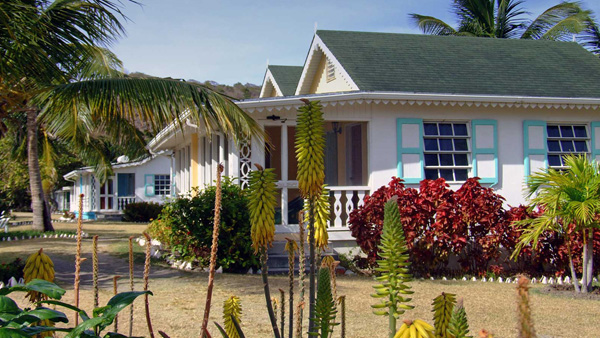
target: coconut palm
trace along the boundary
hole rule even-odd
[[[147,78],[143,79],[128,78],[119,71],[120,61],[106,49],[125,32],[120,20],[124,19],[120,2],[111,0],[16,0],[0,2],[0,118],[15,113],[27,113],[28,161],[34,218],[33,229],[51,229],[50,219],[44,200],[38,157],[37,140],[39,127],[43,127],[48,134],[67,140],[79,146],[80,150],[91,152],[92,146],[82,141],[92,140],[84,134],[84,124],[92,124],[98,132],[114,139],[120,139],[125,135],[132,135],[131,123],[136,119],[144,121],[155,131],[176,120],[181,127],[184,114],[205,127],[208,133],[219,131],[232,135],[237,142],[249,135],[261,135],[260,127],[252,119],[228,99],[200,85],[172,79]]]
[[[537,246],[539,237],[546,231],[559,232],[565,239],[569,257],[570,269],[575,287],[578,292],[577,275],[573,264],[571,248],[572,233],[568,227],[575,225],[575,231],[581,234],[584,243],[582,257],[583,270],[581,292],[591,291],[593,275],[593,232],[599,227],[598,218],[600,211],[600,165],[595,161],[589,161],[585,155],[565,155],[566,170],[558,170],[550,168],[542,170],[530,176],[527,185],[527,196],[531,198],[531,205],[542,209],[545,213],[540,217],[515,223],[524,228],[513,257],[517,257],[521,249],[527,245]]]
[[[600,28],[598,24],[594,20],[590,20],[587,28],[581,35],[579,40],[582,45],[595,54],[600,55]]]
[[[458,27],[456,28],[440,19],[434,17],[412,13],[410,17],[425,34],[438,35],[453,35],[498,38],[540,39],[559,40],[570,40],[572,36],[585,30],[590,17],[591,12],[582,9],[578,2],[562,2],[549,8],[532,21],[526,19],[528,12],[523,9],[524,0],[454,0],[453,11],[458,21]]]

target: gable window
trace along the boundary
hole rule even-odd
[[[155,195],[167,196],[171,194],[171,190],[170,175],[154,175],[154,187]]]
[[[565,168],[564,160],[563,156],[569,154],[589,154],[589,134],[586,125],[568,124],[548,124],[546,128],[547,136],[548,166],[552,168]]]
[[[326,78],[327,82],[329,82],[335,80],[335,65],[328,59],[327,58],[326,65]]]
[[[452,182],[459,182],[466,181],[469,175],[471,169],[470,138],[468,125],[464,122],[423,122],[424,167],[425,179],[432,179],[443,178],[447,181]]]

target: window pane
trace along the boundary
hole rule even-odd
[[[440,123],[439,126],[440,135],[446,135],[450,136],[453,135],[452,125],[450,124]]]
[[[453,149],[452,139],[441,139],[439,140],[440,146],[440,150],[448,151],[452,151]]]
[[[561,151],[559,142],[557,141],[547,141],[548,149],[550,152],[559,152]]]
[[[575,148],[577,152],[587,152],[587,146],[586,141],[575,141]]]
[[[573,137],[574,135],[573,131],[572,126],[560,126],[561,136],[564,137]]]
[[[574,146],[572,141],[560,141],[563,153],[564,152],[573,152],[574,150]]]
[[[440,173],[440,177],[444,178],[447,181],[454,181],[453,172],[453,170],[451,169],[440,169],[439,171]]]
[[[578,137],[587,138],[587,134],[585,126],[574,126],[574,128],[575,136]]]
[[[458,151],[467,151],[468,149],[467,140],[465,139],[454,139],[454,149]]]
[[[425,150],[430,150],[434,151],[439,149],[438,148],[437,139],[425,139],[424,142],[425,146]]]
[[[433,123],[424,123],[424,134],[427,135],[438,135],[437,128],[437,124]]]
[[[425,154],[425,165],[428,166],[437,166],[439,165],[438,156],[437,154]]]
[[[453,155],[451,154],[440,154],[440,165],[443,166],[452,166],[453,164]]]
[[[455,174],[455,177],[456,181],[466,181],[468,177],[468,170],[466,169],[456,169],[454,170]]]
[[[467,136],[467,129],[466,124],[454,124],[454,135],[459,136]]]
[[[549,155],[548,157],[548,161],[550,166],[560,166],[561,164],[560,160],[560,156],[558,155]]]
[[[438,170],[436,169],[425,169],[425,179],[434,180],[438,178]]]
[[[467,154],[455,154],[454,157],[455,165],[465,166],[468,165],[468,158]]]
[[[547,131],[548,137],[560,137],[559,130],[558,131],[558,126],[547,126]]]

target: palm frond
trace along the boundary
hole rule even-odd
[[[516,37],[518,31],[524,28],[524,20],[520,18],[530,13],[520,8],[524,1],[502,0],[497,1],[496,18],[495,37],[500,38],[511,38]]]
[[[563,2],[548,9],[527,25],[527,27],[520,37],[523,39],[543,39],[563,40],[571,34],[576,34],[584,30],[592,12],[582,9],[579,2]]]
[[[40,120],[47,124],[48,131],[64,130],[65,119],[70,115],[76,120],[81,111],[89,111],[89,118],[109,128],[118,124],[124,120],[131,121],[136,119],[146,122],[156,131],[164,127],[169,123],[180,120],[184,113],[189,112],[191,120],[204,126],[207,133],[222,132],[233,137],[238,143],[250,136],[263,137],[263,131],[253,119],[230,100],[198,84],[169,79],[145,78],[121,78],[117,79],[98,79],[64,84],[51,87],[37,97],[35,101],[43,109],[40,115]]]
[[[434,17],[411,13],[409,15],[413,23],[417,25],[421,30],[424,34],[435,35],[456,35],[456,30],[450,26],[450,25],[439,19]]]
[[[590,51],[595,54],[600,55],[600,29],[594,18],[590,16],[590,19],[585,30],[581,32],[578,38],[579,42]]]

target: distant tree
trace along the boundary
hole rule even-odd
[[[578,34],[587,29],[591,20],[591,11],[583,10],[579,2],[562,2],[547,9],[534,20],[530,20],[526,17],[529,13],[522,8],[524,0],[453,0],[453,11],[458,21],[457,28],[435,17],[411,13],[410,17],[425,34],[438,35],[451,35],[496,38],[540,39],[557,40],[570,40],[574,34]]]

